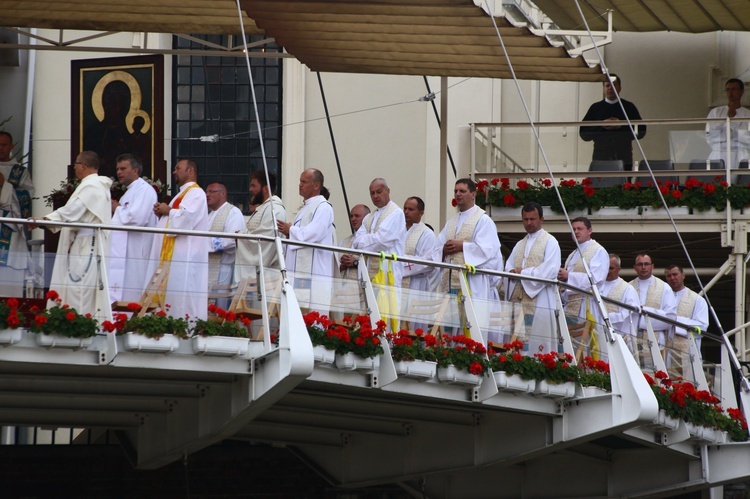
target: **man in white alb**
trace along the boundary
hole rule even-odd
[[[334,252],[330,250],[300,246],[289,244],[286,248],[286,268],[293,276],[294,289],[301,308],[327,314],[329,310],[335,264]],[[299,193],[304,199],[304,203],[292,224],[279,220],[277,224],[278,230],[292,241],[297,241],[329,245],[334,245],[334,217],[333,208],[324,195],[324,175],[318,169],[307,169],[300,174]]]
[[[244,217],[239,209],[227,201],[228,194],[226,185],[220,182],[208,184],[206,191],[207,204],[209,211],[209,230],[213,232],[234,233],[241,231],[245,225]],[[220,286],[233,284],[236,249],[236,242],[235,238],[219,237],[213,237],[210,242],[208,280],[209,287],[216,285]],[[217,306],[226,309],[230,303],[226,297],[216,301]]]
[[[352,248],[354,237],[361,226],[364,219],[371,211],[369,207],[362,204],[358,204],[351,208],[349,219],[353,233],[340,242],[339,246],[343,248]],[[339,268],[342,278],[352,280],[358,280],[358,268],[360,259],[360,255],[356,254],[344,253],[339,257]]]
[[[585,217],[576,217],[571,224],[578,246],[567,258],[564,266],[558,272],[558,280],[588,291],[592,289],[592,281],[598,288],[605,281],[609,265],[609,256],[605,249],[591,237],[593,230],[590,220]],[[561,296],[565,309],[566,320],[572,325],[582,323],[587,320],[588,313],[596,323],[591,325],[592,334],[597,334],[600,339],[603,332],[603,318],[600,308],[592,297],[561,287]],[[591,280],[585,270],[584,260],[591,274]],[[599,345],[603,345],[600,340]]]
[[[191,320],[207,318],[208,268],[209,237],[186,235],[156,235],[152,246],[150,271],[147,275],[148,282],[158,266],[169,269],[168,282],[164,301],[171,306],[169,314],[176,317],[188,316]],[[198,166],[193,160],[183,159],[174,166],[173,175],[179,187],[179,192],[169,204],[161,203],[154,204],[154,212],[159,219],[156,227],[163,228],[202,231],[209,231],[207,200],[205,193],[197,183],[198,175]]]
[[[65,227],[61,229],[49,227],[52,232],[60,231],[60,237],[49,289],[57,291],[62,302],[82,313],[90,313],[99,320],[111,320],[111,307],[108,288],[105,284],[106,256],[109,251],[109,231],[95,231],[94,229]],[[74,166],[74,172],[80,183],[66,204],[43,218],[52,221],[103,224],[111,224],[111,201],[110,188],[113,180],[98,175],[99,157],[94,151],[84,151],[77,156]]]
[[[112,231],[110,235],[110,254],[108,279],[110,290],[110,301],[115,302],[120,301],[135,302],[140,301],[144,288],[144,279],[148,270],[153,238],[153,234],[136,232]],[[112,199],[112,224],[133,227],[155,227],[156,217],[152,209],[157,200],[157,194],[153,187],[141,178],[142,161],[133,154],[123,154],[116,158],[116,173],[118,180],[127,190],[119,200]]]
[[[516,244],[505,266],[505,272],[553,280],[557,277],[561,261],[561,253],[558,241],[543,228],[543,208],[537,202],[529,202],[523,206],[521,213],[524,228],[528,234]],[[522,303],[528,348],[532,351],[557,352],[557,337],[553,313],[556,308],[555,287],[546,283],[517,279],[508,279],[506,283],[505,298],[511,302]]]
[[[709,314],[706,299],[685,286],[685,274],[682,267],[673,263],[665,267],[665,280],[675,294],[677,320],[688,325],[695,326],[704,331],[709,327]],[[668,344],[675,349],[685,353],[689,352],[688,334],[686,328],[675,327],[674,336]],[[699,333],[694,335],[699,356],[701,337]]]
[[[655,313],[672,320],[676,319],[676,303],[673,291],[665,282],[653,275],[654,265],[651,258],[648,254],[638,254],[635,260],[634,269],[637,274],[637,278],[631,281],[630,285],[634,288],[639,297],[639,301],[643,310]],[[672,325],[655,318],[650,318],[651,325],[657,338],[660,349],[664,349]],[[645,337],[647,315],[639,318],[638,331],[639,338]]]
[[[255,207],[244,227],[239,233],[275,237],[277,231],[274,219],[286,222],[286,211],[281,199],[277,196],[272,194],[276,187],[276,177],[272,172],[268,172],[268,182],[263,170],[257,170],[250,174],[250,184],[249,191],[251,196],[250,204]],[[266,269],[279,269],[279,257],[274,242],[242,239],[237,241],[237,251],[235,267],[235,283],[247,278],[255,278],[257,273],[257,267],[260,263]]]
[[[433,230],[422,221],[425,209],[425,203],[421,198],[413,196],[406,199],[403,210],[406,223],[405,255],[427,260],[431,259],[437,243],[437,238]],[[439,269],[431,266],[411,263],[403,263],[403,269],[402,288],[407,288],[416,291],[436,292],[437,281],[436,276]]]
[[[397,255],[403,255],[406,230],[406,224],[403,211],[397,204],[390,200],[390,190],[385,179],[375,178],[369,186],[370,196],[376,210],[365,217],[362,224],[355,234],[352,244],[352,248],[375,252],[384,252],[389,255],[393,252]],[[366,258],[370,280],[374,277],[382,267],[385,272],[388,262],[376,258],[370,257]],[[400,288],[402,276],[402,265],[398,262],[390,262],[395,280],[395,286]]]
[[[636,308],[640,308],[640,301],[634,288],[626,281],[618,276],[621,269],[621,258],[612,252],[609,256],[609,269],[606,279],[600,286],[600,291],[603,296]],[[638,316],[637,312],[606,302],[605,303],[611,324],[615,332],[623,336],[631,352],[635,352],[634,343],[637,330]]]
[[[750,118],[750,110],[743,107],[741,102],[744,91],[744,81],[733,77],[725,83],[725,91],[727,95],[728,105],[714,108],[708,114],[707,119],[720,118]],[[730,169],[737,169],[741,160],[750,158],[750,133],[748,129],[750,122],[740,122],[732,121],[729,126],[730,131],[729,152],[731,156]],[[707,123],[706,128],[706,139],[712,150],[709,160],[723,160],[725,165],[727,164],[727,123]]]

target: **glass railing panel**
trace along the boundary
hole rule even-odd
[[[459,334],[469,324],[462,304],[458,294],[447,294],[406,288],[402,288],[400,295],[400,327],[409,331],[421,329],[426,333],[436,334],[440,333],[453,334]],[[389,293],[393,296],[392,287],[373,285],[377,293]],[[384,316],[383,309],[379,307],[381,316]],[[382,303],[383,297],[377,303]]]
[[[708,181],[711,177],[705,175],[705,170],[720,171],[728,166],[732,169],[748,169],[747,161],[750,156],[750,119],[734,119],[729,125],[725,122],[708,122],[702,119],[690,120],[650,120],[632,123],[640,131],[644,126],[648,129],[640,142],[641,151],[634,141],[625,140],[625,146],[614,147],[610,138],[614,131],[599,134],[603,137],[585,141],[579,133],[584,122],[536,123],[539,141],[545,152],[543,156],[530,125],[518,123],[477,126],[473,141],[473,162],[476,172],[500,175],[504,173],[521,174],[526,171],[532,179],[548,173],[544,159],[545,154],[555,176],[581,178],[581,174],[588,173],[594,160],[622,160],[626,170],[648,171],[643,160],[647,159],[660,179],[672,179],[662,166],[669,162],[677,172],[678,181],[683,181],[691,171]],[[647,172],[633,179],[634,174],[625,175],[626,180],[646,180]],[[512,188],[517,180],[530,181],[526,178],[513,178]],[[629,150],[628,141],[632,149],[632,154],[622,153]],[[738,177],[734,174],[732,181],[738,181]],[[598,144],[595,152],[594,142]]]

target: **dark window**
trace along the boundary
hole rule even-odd
[[[200,170],[199,181],[204,188],[210,182],[220,181],[228,186],[229,200],[247,214],[248,202],[249,173],[263,167],[246,62],[242,57],[189,56],[182,55],[174,57],[173,104],[173,131],[172,166],[180,157],[196,160]],[[281,144],[281,121],[282,97],[281,84],[282,60],[270,58],[250,58],[251,66],[269,170],[275,174],[280,184]],[[174,44],[175,48],[206,48],[196,42],[176,37]],[[192,35],[226,47],[227,41],[225,36],[211,35]],[[250,51],[281,52],[275,44],[268,44]],[[218,142],[204,142],[199,139],[216,134],[221,138]],[[259,41],[259,37],[252,36],[247,42]]]

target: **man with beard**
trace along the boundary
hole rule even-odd
[[[286,211],[281,199],[277,196],[272,194],[276,188],[276,176],[269,171],[267,182],[264,170],[258,170],[250,174],[250,204],[257,207],[251,214],[244,229],[238,233],[243,234],[249,234],[273,237],[277,234],[274,218],[278,221],[286,222]],[[257,265],[262,265],[266,268],[279,268],[279,257],[274,243],[270,241],[257,241],[246,239],[239,239],[237,243],[237,250],[235,268],[235,281],[240,282],[246,278],[255,278]]]

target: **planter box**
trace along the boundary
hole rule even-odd
[[[176,350],[179,346],[179,338],[171,334],[166,334],[160,338],[150,338],[133,332],[129,332],[124,335],[124,346],[126,350],[135,352],[156,353],[170,353]]]
[[[429,379],[435,376],[437,369],[437,362],[431,361],[414,360],[410,361],[398,361],[394,362],[395,368],[398,375],[406,378],[425,379]]]
[[[668,416],[664,410],[659,410],[657,417],[650,426],[658,430],[663,431],[674,431],[678,428],[680,424],[680,420]]]
[[[327,349],[323,345],[313,346],[314,361],[316,365],[323,364],[333,364],[335,360],[336,356],[335,351]]]
[[[593,211],[592,215],[603,216],[628,217],[640,217],[641,214],[639,208],[623,209],[616,207],[606,207],[606,206],[599,209],[600,210]]]
[[[499,390],[514,391],[526,393],[533,393],[536,388],[536,380],[524,380],[520,375],[516,374],[508,376],[504,371],[493,372],[493,376]]]
[[[711,444],[722,444],[728,442],[728,436],[726,432],[712,428],[694,425],[694,424],[686,422],[687,429],[691,436],[691,439],[705,442]]]
[[[93,342],[93,337],[83,338],[72,338],[54,334],[47,335],[39,332],[36,336],[36,341],[37,345],[49,348],[61,348],[82,349],[90,346]]]
[[[648,206],[643,208],[643,217],[645,218],[658,216],[659,217],[667,217],[667,211],[663,207],[655,208]],[[670,212],[672,216],[683,215],[690,215],[690,208],[685,206],[679,207],[673,207],[669,208],[669,212]]]
[[[363,358],[350,352],[342,355],[336,354],[335,358],[336,366],[339,370],[356,370],[371,371],[377,369],[379,366],[379,357],[371,358]]]
[[[551,398],[571,398],[575,396],[576,384],[571,381],[558,384],[548,382],[547,380],[541,380],[536,383],[535,395]]]
[[[201,355],[234,357],[247,355],[249,347],[249,338],[213,336],[211,337],[195,336],[192,339],[192,346],[195,353]]]
[[[607,396],[611,395],[611,392],[594,386],[581,386],[581,397],[584,398],[600,397]]]
[[[482,376],[469,373],[468,371],[456,369],[452,364],[446,367],[441,367],[437,369],[437,376],[440,381],[446,383],[467,385],[470,386],[478,386],[482,380]]]
[[[23,329],[12,329],[8,330],[4,330],[0,331],[0,345],[8,346],[20,342],[23,335]]]

